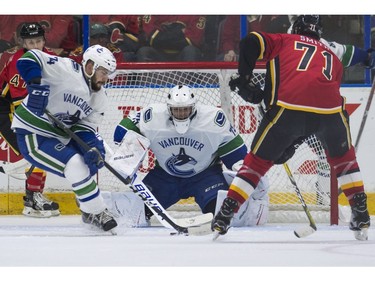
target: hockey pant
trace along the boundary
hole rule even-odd
[[[102,212],[106,208],[98,186],[95,181],[93,176],[90,176],[90,171],[78,149],[72,141],[66,145],[65,145],[58,140],[41,136],[34,134],[17,134],[17,138],[20,151],[26,160],[37,167],[65,178],[69,181],[78,200],[81,210],[87,213],[97,214]]]

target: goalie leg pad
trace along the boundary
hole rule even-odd
[[[263,225],[267,222],[269,214],[269,204],[268,195],[266,194],[260,199],[255,199],[251,196],[244,204],[242,204],[238,211],[234,216],[232,221],[231,226],[238,227],[248,226]],[[221,190],[218,193],[215,214],[218,212],[223,201],[227,195],[227,191]]]
[[[118,218],[117,221],[121,224],[125,225],[129,227],[144,227],[149,226],[149,222],[146,220],[144,204],[141,198],[133,192],[130,191],[126,192],[115,192],[103,191],[102,194],[105,203],[110,211],[114,216]]]

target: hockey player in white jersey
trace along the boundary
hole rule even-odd
[[[116,60],[111,52],[106,48],[99,45],[88,47],[83,56],[82,66],[70,59],[50,55],[35,49],[27,52],[18,60],[17,65],[20,74],[27,83],[28,95],[16,110],[12,126],[16,133],[20,151],[26,160],[38,167],[67,179],[71,184],[80,206],[83,222],[94,225],[105,231],[113,229],[118,224],[107,209],[99,189],[94,179],[96,172],[105,165],[101,159],[105,154],[103,142],[97,134],[96,129],[105,109],[107,102],[107,97],[103,85],[108,81],[109,77],[116,69]],[[86,151],[65,133],[49,120],[46,111],[52,114],[60,120],[83,140],[93,149]]]
[[[156,158],[156,166],[145,177],[143,181],[150,189],[161,205],[166,209],[182,199],[193,197],[203,213],[215,213],[215,208],[217,203],[218,191],[226,191],[229,186],[223,174],[223,163],[228,170],[236,171],[241,165],[243,159],[247,152],[247,148],[242,138],[231,124],[223,111],[217,107],[204,105],[197,103],[191,88],[184,86],[174,86],[169,95],[166,104],[152,104],[130,115],[122,120],[116,128],[114,134],[114,142],[117,144],[121,143],[129,130],[137,132],[150,140],[150,147]],[[268,215],[268,205],[267,184],[262,180],[254,194],[253,202],[249,203],[249,208],[244,208],[241,219],[234,222],[234,226],[262,224],[266,222]],[[146,207],[146,217],[150,218],[153,214]],[[225,171],[224,174],[232,180],[230,171]],[[250,213],[253,217],[247,217]]]

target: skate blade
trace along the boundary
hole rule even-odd
[[[215,241],[217,240],[220,235],[218,231],[214,231],[212,240]]]
[[[52,215],[51,211],[43,211],[35,210],[29,207],[24,207],[24,211],[23,209],[22,214],[28,217],[41,218],[50,218]]]
[[[61,214],[59,210],[52,210],[51,212],[51,216],[59,216]]]
[[[354,233],[355,239],[360,241],[364,241],[368,240],[368,228],[361,228],[363,229],[354,231]]]
[[[106,232],[109,233],[114,236],[117,236],[117,230],[116,229],[112,229]]]

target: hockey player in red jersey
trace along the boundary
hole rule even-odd
[[[258,32],[252,32],[240,42],[239,77],[231,80],[229,84],[232,91],[236,91],[245,101],[257,104],[264,101],[266,108],[265,116],[260,124],[251,146],[251,150],[245,158],[243,164],[232,183],[220,210],[212,222],[212,229],[222,235],[226,234],[234,214],[249,197],[263,175],[277,162],[284,157],[284,153],[299,137],[307,137],[313,134],[317,136],[326,150],[328,161],[335,171],[339,185],[349,201],[352,211],[350,226],[358,240],[367,240],[367,229],[370,225],[370,219],[367,207],[367,199],[362,178],[351,138],[348,115],[345,109],[345,100],[340,94],[340,86],[344,66],[360,63],[369,68],[373,68],[375,64],[375,53],[371,48],[367,51],[353,46],[349,48],[333,48],[321,39],[322,28],[320,16],[301,16],[297,18],[293,25],[291,34],[274,34]],[[264,90],[250,81],[256,61],[264,58],[267,62],[266,84]],[[345,54],[335,51],[346,50]]]
[[[18,72],[16,65],[17,60],[29,49],[39,49],[50,54],[55,54],[44,47],[45,45],[44,30],[40,24],[36,22],[27,23],[21,24],[17,31],[19,34],[18,38],[20,47],[17,48],[4,67],[0,75],[0,82],[2,89],[0,100],[2,107],[0,118],[1,123],[0,128],[0,133],[16,155],[20,155],[15,133],[11,129],[11,124],[13,113],[18,106],[27,95],[26,84]],[[27,216],[36,217],[48,217],[60,215],[59,209],[59,205],[55,202],[49,200],[42,194],[45,184],[46,176],[46,172],[38,168],[34,168],[26,180],[26,196],[24,196],[24,207],[23,214]],[[24,173],[24,168],[30,168],[30,164],[23,159],[18,162],[23,163],[20,167],[19,172]]]

